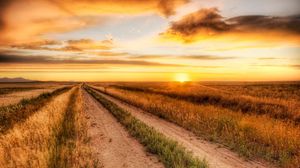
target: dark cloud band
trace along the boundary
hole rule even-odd
[[[207,9],[201,9],[193,13],[191,13],[183,17],[179,20],[171,23],[170,27],[163,33],[161,33],[162,36],[167,35],[171,35],[176,36],[183,39],[189,39],[195,36],[201,36],[206,37],[229,33],[251,33],[274,32],[280,32],[292,34],[296,36],[300,36],[300,16],[298,15],[283,17],[264,16],[260,15],[246,16],[240,16],[226,19],[222,16],[217,8],[211,8]]]
[[[183,67],[186,65],[172,64],[168,64],[153,62],[144,61],[132,60],[94,60],[86,60],[66,59],[56,59],[50,56],[26,56],[12,55],[0,54],[0,63],[11,63],[32,64],[81,64],[108,64],[123,65],[127,65],[148,66],[160,66],[179,67]]]

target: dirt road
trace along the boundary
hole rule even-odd
[[[162,163],[158,161],[156,157],[146,152],[143,146],[136,140],[129,135],[129,134],[117,120],[93,98],[87,92],[83,91],[84,105],[84,109],[87,114],[86,118],[88,119],[90,126],[88,132],[91,137],[91,141],[93,149],[96,153],[100,163],[106,168],[117,168],[121,167],[136,168],[140,167],[143,168],[159,168],[164,167]]]
[[[205,158],[208,162],[210,167],[215,168],[257,168],[272,167],[269,165],[258,162],[250,161],[246,161],[233,152],[225,148],[219,147],[220,145],[210,143],[210,142],[201,139],[197,136],[190,132],[172,123],[157,117],[151,114],[134,107],[112,97],[98,92],[100,94],[109,100],[115,103],[120,107],[126,110],[138,119],[150,126],[154,127],[158,131],[183,145],[187,149],[193,153],[196,156],[200,158]]]

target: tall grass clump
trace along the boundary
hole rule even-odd
[[[162,134],[158,132],[153,128],[148,126],[139,120],[134,117],[128,112],[122,109],[114,103],[106,99],[102,96],[96,93],[95,91],[88,87],[86,87],[87,92],[89,93],[99,102],[115,116],[120,123],[126,127],[130,134],[138,139],[140,143],[144,145],[148,151],[154,154],[158,155],[159,159],[163,162],[166,167],[172,168],[176,167],[177,168],[181,168],[194,167],[203,168],[208,167],[207,163],[204,160],[202,161],[195,158],[176,142],[166,137]]]
[[[228,109],[210,105],[201,105],[168,97],[163,95],[132,91],[113,88],[99,88],[96,90],[110,95],[153,114],[175,123],[192,132],[208,140],[220,143],[248,158],[261,158],[272,162],[283,167],[294,167],[300,164],[300,127],[291,123],[278,120],[272,118],[267,115],[263,115],[247,114],[240,112],[233,111]]]

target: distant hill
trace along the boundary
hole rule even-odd
[[[11,78],[3,77],[5,78],[0,78],[0,82],[36,82],[34,80],[30,80],[23,78],[19,77],[15,78]]]

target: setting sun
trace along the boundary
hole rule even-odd
[[[181,82],[181,83],[185,82],[190,81],[189,75],[185,73],[177,73],[175,76],[175,81]]]

